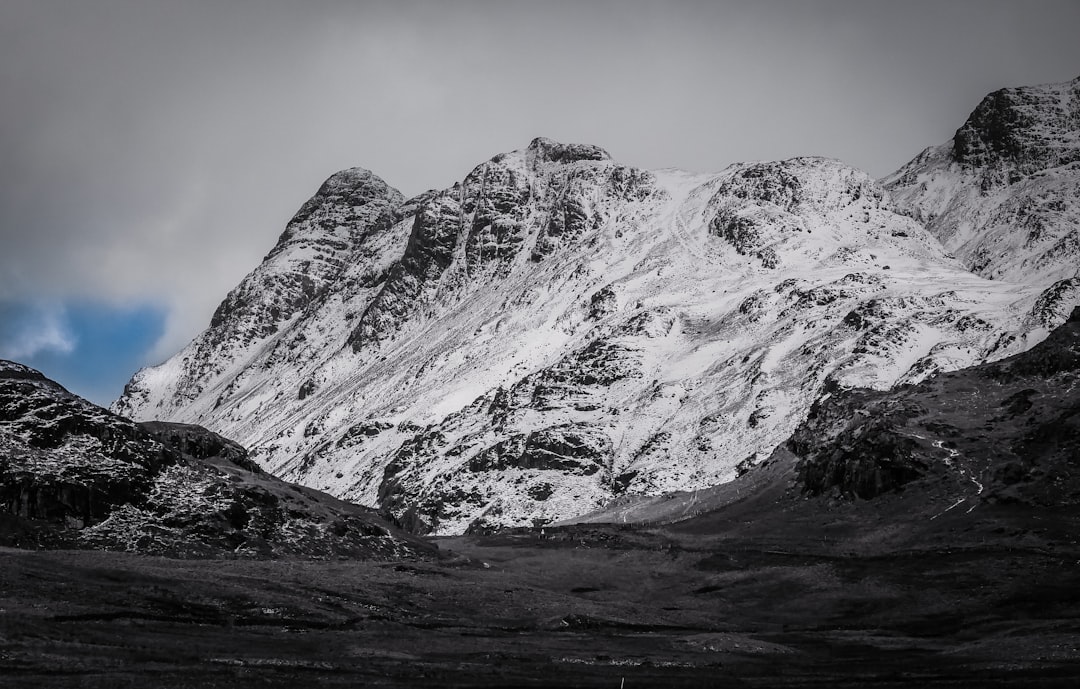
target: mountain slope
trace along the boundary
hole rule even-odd
[[[623,493],[653,494],[726,482],[789,436],[828,383],[879,389],[1024,350],[1065,319],[1075,292],[985,280],[966,271],[920,224],[896,211],[886,191],[861,172],[822,157],[734,165],[715,175],[639,170],[618,164],[600,148],[536,139],[528,148],[494,157],[451,187],[393,207],[393,192],[379,197],[392,207],[376,220],[344,221],[348,201],[334,201],[321,192],[308,205],[323,208],[333,232],[343,237],[340,271],[273,328],[242,336],[243,311],[223,307],[211,327],[171,361],[136,375],[114,408],[136,417],[199,423],[242,441],[261,464],[281,476],[385,509],[415,531],[445,533],[559,519],[586,512]],[[237,290],[279,294],[275,281],[296,285],[295,271],[264,262]]]
[[[886,390],[833,388],[813,404],[805,421],[761,464],[731,483],[698,491],[647,498],[628,496],[566,523],[663,523],[723,520],[737,530],[751,521],[761,522],[760,532],[784,531],[798,518],[801,533],[850,520],[857,525],[847,534],[859,542],[881,527],[911,545],[933,540],[926,527],[947,516],[969,526],[984,519],[1017,525],[1067,512],[1074,517],[1080,502],[1080,326],[1080,306],[1066,322],[1030,350],[999,361],[936,374],[919,383]],[[966,539],[953,534],[954,546]]]
[[[1075,309],[1070,320],[1029,351],[1002,361],[938,375],[919,384],[884,392],[847,390],[814,407],[805,423],[786,445],[801,461],[798,471],[804,492],[813,495],[834,492],[839,496],[870,498],[914,484],[914,490],[943,492],[947,510],[962,508],[968,513],[983,504],[1020,502],[1045,508],[1080,504],[1080,352],[1080,309]]]
[[[155,422],[138,425],[77,397],[31,368],[0,360],[0,540],[10,545],[95,548],[187,557],[225,556],[236,557],[353,557],[389,559],[426,553],[430,548],[393,530],[368,510],[268,476],[249,460],[243,447],[199,427]]]
[[[356,301],[363,301],[404,245],[402,229],[395,225],[395,210],[408,208],[399,192],[365,169],[354,168],[337,173],[324,182],[316,194],[297,212],[262,263],[226,296],[215,312],[208,329],[172,360],[173,365],[139,370],[112,410],[131,417],[136,409],[154,411],[139,418],[164,418],[173,416],[181,408],[192,402],[205,404],[209,389],[222,380],[234,381],[270,343],[274,343],[306,309],[323,298],[338,281],[347,281]],[[326,356],[323,352],[304,351],[305,355]],[[228,389],[217,394],[228,395]]]
[[[1080,108],[1080,77],[1068,82],[1031,87],[1001,89],[985,97],[950,142],[930,148],[883,181],[900,206],[923,223],[952,252],[976,273],[990,278],[1046,284],[1067,279],[1071,291],[1080,289]]]

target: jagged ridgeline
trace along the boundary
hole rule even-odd
[[[333,175],[294,217],[269,255],[224,301],[207,330],[167,363],[138,372],[113,409],[137,418],[199,423],[242,442],[270,472],[384,510],[416,532],[449,533],[560,520],[590,511],[625,493],[650,495],[723,483],[788,439],[827,386],[882,389],[1027,350],[1067,317],[1080,292],[1067,237],[1074,230],[1076,162],[1064,154],[1024,166],[1010,163],[1024,146],[974,148],[983,119],[973,114],[959,154],[953,141],[939,174],[980,180],[978,189],[933,182],[918,165],[937,154],[925,153],[883,185],[838,161],[821,158],[738,164],[713,174],[643,170],[618,163],[597,147],[537,139],[523,150],[497,155],[448,188],[405,199],[371,172],[357,168]],[[1058,181],[1034,195],[1043,234],[1064,248],[1039,250],[1038,269],[989,273],[949,243],[954,221],[920,211],[918,193],[952,194],[981,220],[989,205],[1052,176]],[[1030,127],[1067,148],[1076,144],[1075,113],[1075,82],[1031,91],[1056,94],[1060,110],[1032,110]],[[966,234],[1008,235],[1019,248],[1030,235],[975,225],[954,214]],[[984,171],[996,166],[1010,167],[1004,178]]]

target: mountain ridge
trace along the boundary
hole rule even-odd
[[[393,205],[384,191],[377,214],[363,215],[320,191],[289,224],[297,230],[360,237],[344,262],[312,261],[297,272],[259,267],[237,289],[258,285],[264,294],[313,296],[256,338],[216,337],[230,326],[229,309],[186,349],[164,365],[137,373],[114,408],[134,416],[202,423],[250,445],[259,463],[276,473],[388,511],[416,531],[444,533],[555,520],[589,511],[625,492],[655,494],[733,479],[737,466],[762,460],[793,431],[827,383],[882,388],[1026,350],[1067,317],[1080,283],[1050,272],[1023,284],[971,275],[920,222],[903,190],[826,157],[735,164],[714,175],[621,166],[599,147],[537,139],[524,149],[494,156],[451,187]],[[307,292],[303,276],[325,265],[341,270]],[[287,289],[265,288],[279,275]]]

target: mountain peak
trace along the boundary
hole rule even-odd
[[[1006,164],[1013,166],[1021,174],[1028,174],[1080,160],[1080,78],[1074,81],[1036,86],[1004,88],[987,94],[953,137],[952,156],[956,162],[973,167],[991,167]]]
[[[949,142],[926,150],[882,182],[902,209],[921,222],[974,273],[993,279],[1006,279],[1047,285],[1076,275],[1077,248],[1080,241],[1080,78],[1066,82],[999,89],[985,96]]]
[[[589,144],[565,144],[542,137],[537,137],[531,141],[526,151],[535,161],[565,164],[585,160],[593,160],[598,161],[611,160],[610,154],[601,147]]]
[[[404,199],[403,195],[370,170],[360,167],[352,167],[335,173],[326,179],[313,197],[303,204],[290,223],[290,227],[304,220],[319,208],[329,203],[356,207],[367,206],[374,202],[386,202],[392,205],[400,204]]]

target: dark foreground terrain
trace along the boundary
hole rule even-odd
[[[439,540],[443,559],[410,562],[185,560],[86,551],[0,551],[0,687],[470,686],[599,687],[821,686],[1077,686],[1080,676],[1080,511],[984,506],[968,514],[955,510],[899,536],[890,519],[842,505],[827,513],[797,505],[774,519],[741,525],[738,510],[700,517],[671,527],[632,530],[613,526],[584,526]],[[896,496],[892,509],[903,510],[903,496]]]

